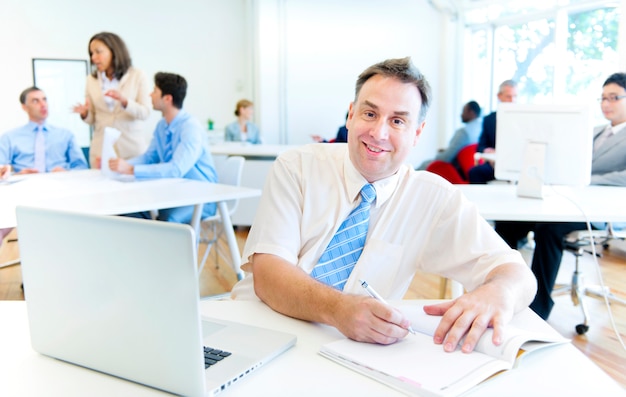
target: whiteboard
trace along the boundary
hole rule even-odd
[[[72,112],[72,107],[78,103],[84,103],[85,97],[86,78],[88,71],[88,64],[86,60],[64,59],[51,59],[33,58],[32,62],[33,68],[33,84],[45,92],[48,102],[49,113],[47,121],[52,125],[68,129],[75,134],[77,144],[81,147],[89,147],[91,138],[91,127],[82,121],[79,115]]]

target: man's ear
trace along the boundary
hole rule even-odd
[[[414,147],[416,145],[419,138],[425,126],[425,121],[424,121],[420,123],[418,128],[416,129],[415,136],[413,144]]]
[[[354,102],[351,102],[349,106],[348,117],[347,115],[346,122],[346,127],[349,131],[350,127],[350,125],[354,116]]]

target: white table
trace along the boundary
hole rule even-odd
[[[626,187],[600,186],[572,187],[562,186],[544,186],[544,198],[540,199],[517,197],[515,185],[497,183],[482,185],[456,185],[470,201],[476,204],[481,215],[489,220],[530,221],[555,222],[584,222],[587,217],[590,222],[621,222],[626,221]]]
[[[259,189],[263,188],[267,176],[277,156],[286,150],[297,147],[297,145],[285,145],[265,144],[255,145],[244,142],[225,142],[220,144],[211,145],[210,149],[216,163],[223,161],[229,156],[243,156],[246,160],[243,171],[241,186]],[[236,211],[233,215],[233,225],[250,226],[253,222],[259,202],[259,197],[240,200],[239,205]]]
[[[242,156],[248,158],[268,158],[273,160],[280,154],[288,149],[298,147],[298,145],[263,144],[256,145],[248,142],[224,142],[219,144],[211,145],[210,148],[212,154],[215,155]]]
[[[124,181],[107,178],[97,170],[83,170],[70,172],[39,174],[17,177],[19,181],[6,185],[0,185],[0,228],[16,227],[15,210],[16,205],[29,205],[55,209],[106,215],[112,215],[157,209],[194,205],[194,213],[191,225],[197,233],[199,229],[203,204],[210,202],[217,202],[223,221],[228,244],[231,254],[233,267],[240,279],[244,276],[240,268],[240,254],[226,203],[226,201],[239,198],[260,196],[260,190],[179,178],[170,178],[136,181]]]
[[[224,396],[317,396],[321,395],[344,396],[401,396],[396,391],[327,359],[317,353],[321,345],[341,337],[338,331],[330,327],[305,322],[280,315],[259,302],[217,301],[203,301],[200,308],[203,315],[251,324],[292,333],[299,337],[296,346],[224,392]],[[138,396],[164,396],[169,394],[43,356],[33,351],[30,344],[25,302],[0,302],[0,316],[9,326],[0,329],[0,395],[13,396]],[[535,351],[521,360],[519,367],[490,379],[464,395],[485,397],[494,396],[626,396],[625,390],[572,345],[566,344]],[[421,301],[402,301],[406,304]]]

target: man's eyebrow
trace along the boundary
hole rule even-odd
[[[408,111],[393,111],[394,115],[401,116],[406,116],[410,115],[410,112]],[[373,103],[367,100],[364,100],[363,104],[374,109],[378,109],[379,107]]]
[[[365,100],[364,103],[366,105],[369,107],[376,109],[378,109],[378,106],[374,104],[367,100]]]

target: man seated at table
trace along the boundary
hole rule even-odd
[[[481,109],[479,105],[476,101],[470,101],[464,105],[461,116],[461,120],[465,125],[457,130],[451,139],[446,149],[441,149],[437,154],[433,160],[425,160],[417,169],[422,170],[427,169],[428,165],[435,160],[451,163],[459,169],[459,164],[456,164],[456,159],[459,151],[468,145],[477,143],[482,129]]]
[[[594,140],[591,175],[591,185],[626,186],[626,73],[615,73],[607,78],[603,85],[602,94],[600,101],[601,109],[604,116],[610,123],[595,128],[593,134]],[[531,268],[538,281],[538,292],[530,307],[543,319],[548,319],[554,304],[551,295],[555,284],[561,261],[564,247],[564,236],[573,231],[587,229],[586,223],[577,222],[552,222],[546,223],[497,221],[495,229],[512,248],[517,248],[521,239],[525,238],[529,231],[534,230],[535,245]]]
[[[23,110],[27,113],[29,120],[26,125],[7,132],[0,136],[0,165],[11,166],[14,173],[23,174],[63,171],[88,168],[85,158],[81,149],[77,144],[73,133],[66,129],[56,127],[47,123],[48,111],[48,105],[45,93],[37,87],[31,87],[24,90],[20,95],[19,99]]]
[[[495,153],[496,141],[496,126],[497,112],[493,112],[483,118],[482,131],[478,143],[477,152],[488,154]],[[495,179],[494,165],[494,161],[484,161],[486,162],[473,167],[469,170],[468,177],[471,184],[484,184]],[[512,80],[506,80],[500,84],[497,96],[499,102],[506,103],[515,103],[517,100],[517,83]]]
[[[519,253],[509,248],[459,191],[438,175],[414,170],[405,162],[422,131],[430,97],[430,85],[408,58],[388,60],[368,68],[358,77],[354,102],[350,106],[347,127],[349,131],[347,145],[307,145],[285,152],[278,157],[267,180],[256,217],[244,248],[242,269],[248,273],[233,289],[232,297],[236,299],[260,299],[276,311],[292,317],[332,325],[348,337],[358,341],[386,344],[393,343],[406,336],[410,321],[398,310],[367,295],[359,280],[366,280],[384,299],[402,299],[417,271],[434,273],[460,281],[469,292],[456,300],[424,307],[428,314],[442,316],[433,340],[446,351],[454,351],[460,342],[464,352],[472,352],[478,339],[488,327],[494,327],[493,343],[500,344],[504,326],[516,312],[526,307],[535,294],[535,280]]]
[[[147,150],[143,155],[127,160],[116,158],[109,161],[110,170],[124,174],[133,175],[137,178],[184,178],[217,183],[217,176],[204,131],[198,121],[182,108],[187,88],[187,82],[181,75],[159,72],[154,77],[155,86],[151,96],[153,108],[161,112],[163,117],[157,124],[152,140]],[[159,209],[158,220],[182,223],[190,223],[193,213],[193,206]],[[206,203],[203,208],[202,218],[216,214],[216,203]],[[150,219],[152,215],[148,211],[126,215]]]
[[[7,132],[0,136],[0,179],[7,179],[10,175],[12,170],[18,174],[26,174],[65,171],[72,169],[84,169],[88,168],[83,152],[77,144],[73,133],[68,130],[47,124],[48,108],[47,98],[44,92],[38,88],[33,86],[24,90],[20,95],[19,99],[23,110],[27,113],[29,120],[26,125]],[[0,246],[5,236],[10,232],[12,228],[0,229]]]

